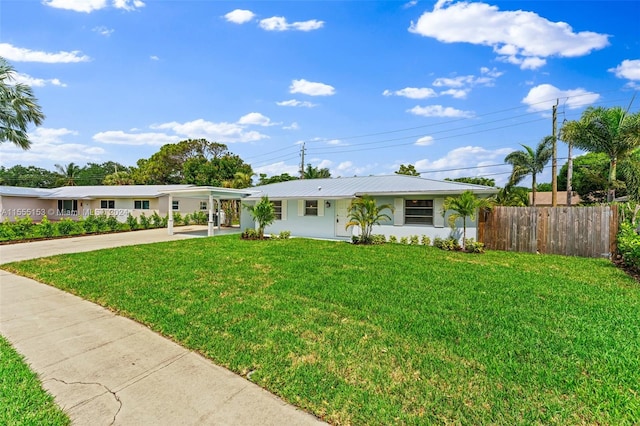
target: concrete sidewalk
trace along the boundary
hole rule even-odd
[[[0,331],[25,358],[57,402],[71,417],[73,424],[80,425],[311,425],[322,424],[318,419],[288,404],[249,381],[162,337],[136,322],[119,316],[97,305],[49,286],[0,270]],[[73,243],[74,251],[86,251],[87,246],[93,249],[183,238],[169,235],[147,231],[114,235],[130,237],[122,240],[99,239],[106,236],[84,237]],[[37,245],[37,249],[22,248],[11,260],[48,255],[57,254],[52,241],[37,243],[26,243],[2,248]],[[0,255],[3,263],[8,261],[5,255],[12,252],[2,251]],[[68,252],[68,244],[62,244],[61,251]],[[69,243],[70,239],[56,241]]]

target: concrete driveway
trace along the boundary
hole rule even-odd
[[[251,382],[164,338],[142,325],[80,298],[46,285],[0,270],[0,331],[25,358],[33,370],[38,373],[45,389],[50,392],[76,425],[312,425],[323,424],[318,419],[290,405]],[[63,253],[86,251],[117,246],[169,241],[192,237],[189,232],[200,232],[183,228],[183,232],[170,237],[164,229],[84,237],[0,246],[0,263]]]

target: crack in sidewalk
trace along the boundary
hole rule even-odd
[[[106,392],[111,394],[118,403],[118,408],[114,415],[110,425],[115,424],[116,419],[118,415],[122,408],[123,404],[115,391],[113,391],[103,384],[96,382],[84,382],[80,381],[68,382],[64,380],[53,377],[46,379],[62,383],[66,385],[94,385],[99,386],[106,390]],[[103,392],[102,394],[96,395],[88,399],[82,401],[70,408],[75,408],[79,406],[87,403],[95,399],[104,394]]]

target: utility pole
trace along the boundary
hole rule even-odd
[[[557,107],[559,102],[558,98],[557,101],[552,110],[552,135],[553,139],[552,154],[552,206],[555,207],[557,206],[557,138],[556,133],[557,111]]]
[[[300,179],[304,179],[304,175],[305,153],[305,144],[303,141],[301,149],[301,156],[300,175]]]
[[[572,173],[573,169],[572,156],[572,141],[567,141],[568,145],[568,149],[567,172],[567,184],[566,188],[567,194],[567,206],[572,206]]]

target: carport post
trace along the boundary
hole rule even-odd
[[[218,230],[221,230],[222,214],[221,215],[222,210],[221,199],[219,198],[217,199],[216,200],[217,214],[218,222],[217,224]]]
[[[213,236],[214,234],[213,210],[213,196],[210,192],[208,201],[209,209],[208,232],[208,236]]]
[[[173,227],[174,223],[173,214],[173,208],[172,210],[173,202],[172,204],[173,199],[172,194],[169,194],[168,199],[168,222],[167,220],[168,235],[173,235]]]

